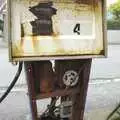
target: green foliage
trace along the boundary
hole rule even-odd
[[[109,13],[113,16],[112,19],[108,19],[107,24],[108,29],[116,30],[120,30],[120,0],[117,1],[117,2],[111,5],[108,9],[108,13]]]
[[[120,0],[117,1],[117,2],[113,4],[109,7],[108,11],[113,14],[115,20],[116,19],[120,19]]]
[[[4,23],[1,19],[0,21],[0,30],[2,30],[3,32]]]
[[[116,20],[110,19],[112,20],[108,20],[107,23],[107,28],[111,30],[120,30],[120,20]]]

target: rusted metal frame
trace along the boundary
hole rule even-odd
[[[44,94],[46,93],[42,94],[38,94],[36,97],[36,100],[42,99],[50,97],[54,97],[58,96],[61,97],[59,96],[64,96],[72,94],[74,94],[78,93],[78,87],[76,88],[67,89],[59,90],[55,90],[54,92],[48,93]]]
[[[81,73],[81,79],[80,77],[81,81],[79,87],[79,93],[75,95],[72,96],[73,107],[72,110],[72,115],[71,120],[83,120],[85,107],[87,93],[89,80],[90,72],[91,65],[92,59],[88,59],[88,61],[87,61],[85,66]]]
[[[38,119],[37,115],[38,117],[37,112],[37,105],[35,97],[36,96],[35,89],[34,81],[33,74],[34,71],[33,70],[32,64],[29,62],[24,62],[26,75],[27,82],[29,95],[30,104],[32,116],[32,120],[38,120]]]
[[[79,55],[64,56],[60,55],[62,56],[33,56],[35,57],[31,56],[33,57],[28,56],[24,57],[15,57],[17,58],[13,57],[14,58],[10,59],[11,62],[24,61],[33,61],[34,58],[34,62],[35,61],[42,60],[40,61],[47,60],[69,60],[67,59],[72,60],[73,60],[73,58],[77,60],[82,59],[86,59],[99,58],[105,58],[105,56],[103,55],[81,55],[77,56]]]
[[[102,19],[103,24],[102,22],[103,28],[103,32],[104,30],[103,34],[103,38],[105,39],[103,43],[104,45],[104,47],[105,55],[90,55],[84,54],[86,55],[72,56],[46,56],[48,57],[43,56],[39,57],[41,56],[35,56],[33,57],[33,55],[30,59],[30,56],[24,57],[20,58],[22,57],[16,57],[12,56],[12,45],[11,30],[9,29],[13,28],[11,26],[12,21],[11,23],[11,1],[13,0],[7,0],[7,6],[10,6],[8,7],[7,8],[8,26],[9,26],[8,28],[9,44],[9,61],[13,62],[16,61],[33,61],[33,58],[37,61],[38,60],[44,60],[57,59],[55,60],[62,59],[60,60],[64,59],[68,60],[66,59],[73,59],[74,56],[74,59],[79,59],[83,58],[81,59],[94,58],[99,58],[103,57],[107,55],[107,45],[106,47],[107,43],[106,34],[105,35],[106,31],[106,18],[105,20],[106,16],[106,0],[103,0],[102,4],[103,8],[102,10],[103,20]]]
[[[13,62],[12,59],[13,61],[12,54],[12,45],[11,32],[11,27],[12,29],[11,25],[12,21],[11,23],[11,7],[10,7],[11,5],[11,1],[9,0],[7,0],[7,12],[6,10],[7,14],[7,17],[8,21],[7,19],[8,25],[8,39],[9,37],[8,42],[8,46],[9,52],[8,50],[9,54],[9,61]],[[8,8],[8,6],[9,6],[9,7]]]
[[[72,95],[73,97],[73,103],[72,118],[70,119],[75,120],[83,120],[85,105],[87,92],[89,79],[91,65],[91,61],[93,60],[89,59],[87,60],[85,60],[85,64],[86,64],[84,67],[84,68],[81,73],[81,77],[80,79],[81,81],[79,85],[79,93],[75,94],[77,95]],[[31,63],[32,62],[25,62],[25,67],[27,79],[29,94],[30,99],[30,103],[32,115],[32,119],[34,120],[38,120],[37,115],[37,110],[36,99],[35,88],[33,74],[34,70],[33,72],[33,67]]]
[[[102,19],[103,31],[103,39],[104,39],[103,43],[104,49],[105,51],[104,52],[106,58],[108,54],[107,50],[108,52],[108,47],[107,34],[106,35],[107,31],[107,18],[106,20],[107,14],[107,6],[106,8],[107,4],[107,0],[103,0],[102,5],[102,17],[103,15]]]

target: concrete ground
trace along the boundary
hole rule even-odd
[[[0,120],[28,120],[26,119],[27,115],[27,114],[31,113],[29,112],[28,97],[27,97],[25,92],[19,92],[21,91],[17,92],[19,91],[15,92],[12,92],[4,102],[0,104]]]
[[[113,110],[120,102],[120,89],[119,84],[120,86],[120,81],[119,79],[115,79],[113,80],[107,80],[103,82],[104,81],[98,82],[98,81],[90,83],[88,93],[86,107],[85,116],[85,120],[106,120],[106,119],[108,116]]]

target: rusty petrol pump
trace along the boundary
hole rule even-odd
[[[32,120],[83,120],[86,99],[92,58],[97,58],[106,56],[107,51],[106,32],[105,16],[106,0],[43,0],[8,0],[8,9],[9,35],[10,41],[9,39],[10,61],[15,62],[23,61],[25,66],[26,79],[27,79],[32,117]],[[44,99],[47,98],[51,98],[51,103],[47,107],[46,111],[40,115],[38,115],[36,100]],[[56,106],[57,99],[60,100],[59,106]]]

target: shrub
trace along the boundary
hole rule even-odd
[[[107,23],[107,29],[114,30],[120,30],[120,18],[119,20],[117,19],[118,20],[114,19],[110,19],[112,20],[108,20]]]
[[[2,30],[3,32],[4,23],[1,19],[0,21],[0,30]]]

